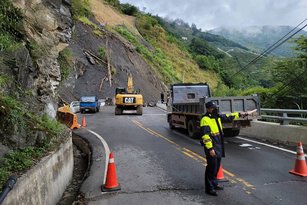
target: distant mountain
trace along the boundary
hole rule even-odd
[[[171,20],[164,18],[156,17],[158,18],[160,23],[166,30],[174,35],[178,38],[180,38],[184,40],[187,44],[191,43],[191,40],[196,37],[198,37],[204,40],[214,47],[220,47],[224,49],[237,48],[248,50],[247,48],[243,46],[238,43],[223,37],[222,35],[218,35],[207,32],[202,32],[201,29],[198,29],[195,24],[190,25],[182,20],[181,19]]]
[[[208,32],[212,34],[220,35],[228,39],[238,43],[254,51],[258,52],[262,52],[273,44],[281,38],[286,34],[293,29],[293,27],[287,26],[250,26],[252,27],[236,28],[225,28],[227,27],[217,28]],[[293,40],[300,35],[304,35],[307,36],[307,31],[301,31],[285,43],[273,51],[272,54],[277,56],[288,57],[295,55],[292,48],[294,45]]]

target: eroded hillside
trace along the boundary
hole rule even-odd
[[[70,101],[78,98],[83,95],[97,95],[101,98],[109,97],[113,99],[116,86],[125,87],[127,80],[127,74],[131,72],[133,76],[136,90],[140,89],[144,96],[145,102],[155,101],[159,100],[159,94],[166,91],[170,83],[185,82],[208,82],[214,88],[217,86],[218,78],[214,72],[201,70],[192,58],[188,51],[181,48],[174,42],[169,37],[166,31],[157,23],[148,27],[148,23],[151,19],[141,15],[137,17],[125,15],[101,0],[93,0],[89,2],[88,8],[92,15],[80,15],[76,17],[76,21],[74,33],[69,48],[72,52],[74,59],[74,68],[63,88],[61,90],[61,97],[66,101]],[[108,70],[108,61],[110,65],[112,77],[110,84]],[[94,66],[89,60],[89,52],[95,62]],[[94,57],[101,57],[106,62],[104,62]]]

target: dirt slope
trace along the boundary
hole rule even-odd
[[[68,80],[61,86],[60,94],[63,99],[68,102],[79,98],[84,95],[96,95],[100,98],[105,98],[107,97],[114,98],[116,87],[127,87],[127,76],[130,71],[132,73],[134,82],[134,89],[136,90],[140,89],[146,103],[159,100],[160,93],[166,88],[154,74],[152,69],[134,49],[115,35],[105,30],[101,30],[107,34],[102,37],[98,36],[92,32],[92,28],[79,22],[75,26],[74,35],[70,45],[70,47],[74,54],[75,62],[74,71]],[[108,79],[108,71],[106,63],[92,65],[87,59],[84,50],[89,51],[99,57],[99,48],[103,48],[110,53],[110,62],[112,66],[112,86],[110,87]],[[108,39],[108,49],[106,49],[106,39]],[[103,83],[101,85],[102,79],[104,79]]]
[[[108,25],[112,27],[119,25],[124,25],[128,27],[130,31],[134,32],[135,34],[139,34],[139,33],[135,26],[135,17],[121,14],[108,5],[104,4],[102,0],[91,0],[90,3],[91,8],[92,12],[98,22]]]

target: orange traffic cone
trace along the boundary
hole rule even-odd
[[[83,116],[82,119],[82,124],[81,122],[82,127],[86,127],[86,123],[85,116]]]
[[[115,163],[114,162],[114,158],[112,152],[111,152],[109,156],[109,162],[107,172],[106,183],[102,186],[102,190],[103,192],[107,192],[116,191],[121,189],[119,184],[117,180],[116,171]]]
[[[307,167],[305,159],[304,150],[303,152],[302,142],[298,142],[297,147],[297,158],[296,160],[294,169],[289,171],[291,174],[300,175],[298,176],[306,177],[307,175]]]
[[[217,174],[216,179],[221,182],[224,182],[229,181],[224,178],[224,177],[222,165],[221,163]]]

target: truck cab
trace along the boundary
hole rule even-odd
[[[99,112],[100,108],[100,103],[97,96],[82,96],[80,99],[80,111],[81,113],[90,112]]]

